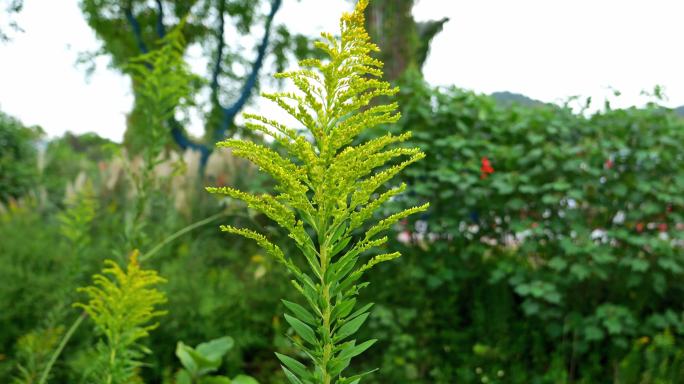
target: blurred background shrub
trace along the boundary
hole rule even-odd
[[[370,353],[361,365],[380,366],[383,373],[370,382],[437,383],[467,382],[522,383],[604,382],[645,383],[669,382],[682,375],[683,289],[682,211],[684,120],[654,103],[643,109],[607,110],[592,115],[574,114],[568,106],[538,105],[499,105],[493,98],[457,89],[431,89],[418,77],[406,76],[400,97],[404,117],[395,130],[413,129],[413,142],[427,152],[428,160],[411,168],[404,180],[412,186],[409,196],[394,203],[407,206],[428,199],[433,205],[429,213],[396,229],[394,246],[406,254],[397,264],[384,266],[373,272],[366,298],[378,302],[367,332],[380,340],[377,353]],[[231,201],[219,201],[203,192],[203,185],[236,185],[252,190],[268,189],[268,182],[249,166],[225,152],[214,152],[201,172],[198,154],[173,152],[155,167],[157,200],[147,215],[149,237],[159,240],[218,211],[226,215],[164,245],[150,262],[167,279],[168,315],[151,338],[154,364],[146,372],[148,379],[170,377],[179,367],[173,354],[178,340],[194,344],[232,334],[236,346],[226,354],[225,375],[250,374],[267,384],[283,382],[270,350],[291,348],[281,334],[279,298],[293,295],[282,271],[248,242],[222,236],[213,228],[219,222],[268,227],[275,237],[279,233],[262,217],[252,215]],[[36,180],[19,199],[9,196],[0,209],[0,282],[0,343],[5,372],[14,371],[34,332],[55,332],[68,321],[74,291],[96,270],[103,257],[123,257],[120,225],[133,198],[126,171],[134,173],[142,160],[118,155],[89,157],[78,147],[64,145],[60,157],[45,157],[45,170],[58,158],[64,174],[51,174],[54,185],[65,186],[53,192]],[[88,351],[91,336],[81,331],[70,346],[66,364],[57,368],[54,376],[72,380]],[[106,143],[112,154],[121,150]]]

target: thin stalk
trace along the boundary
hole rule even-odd
[[[45,384],[52,368],[62,351],[65,347],[67,343],[83,321],[87,316],[87,314],[84,310],[78,317],[71,326],[60,342],[57,348],[54,352],[44,370],[37,384]]]
[[[208,217],[183,228],[166,238],[149,251],[139,258],[141,262],[146,260],[150,258],[156,254],[162,248],[169,243],[175,240],[179,237],[197,228],[207,224],[229,214],[229,212],[225,211]]]

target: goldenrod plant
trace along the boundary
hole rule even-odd
[[[85,174],[80,174],[73,186],[69,185],[65,198],[65,209],[57,215],[60,225],[60,231],[67,240],[77,256],[91,243],[90,231],[92,223],[96,216],[98,207],[98,203],[93,185],[91,181],[86,179]]]
[[[186,111],[193,103],[194,94],[201,79],[193,74],[183,56],[186,44],[183,34],[184,19],[158,42],[158,48],[134,58],[127,64],[126,69],[132,76],[134,89],[139,101],[131,117],[125,140],[136,155],[140,153],[143,165],[127,167],[127,174],[132,181],[135,189],[134,209],[130,210],[124,229],[127,247],[126,251],[133,249],[145,249],[146,244],[150,241],[146,219],[157,200],[155,194],[157,190],[155,183],[161,181],[153,175],[155,168],[164,162],[172,124],[181,124],[175,120],[176,115]]]
[[[91,181],[81,174],[73,184],[68,187],[64,202],[65,206],[64,210],[58,213],[57,217],[59,221],[60,232],[67,241],[69,247],[70,257],[66,258],[63,266],[71,282],[81,281],[88,276],[83,265],[83,258],[93,241],[92,235],[92,228],[98,213],[99,205],[95,190]],[[65,284],[56,288],[61,291],[60,295],[63,299],[50,312],[53,321],[59,323],[63,321],[75,297],[74,285],[78,287],[78,283],[73,285]]]
[[[95,324],[97,330],[102,337],[97,347],[99,357],[95,371],[95,382],[106,384],[118,384],[129,383],[137,380],[137,371],[141,365],[141,359],[145,353],[149,352],[141,343],[141,339],[145,338],[158,324],[153,321],[166,313],[157,307],[166,302],[166,296],[155,287],[165,281],[156,271],[143,269],[138,261],[138,251],[133,251],[126,269],[122,269],[116,262],[107,259],[102,274],[98,274],[93,277],[93,285],[79,289],[88,295],[88,302],[75,304],[85,311]]]
[[[382,63],[369,55],[379,50],[371,41],[364,27],[364,11],[369,1],[360,0],[352,13],[341,16],[339,38],[325,32],[315,44],[327,56],[327,60],[307,59],[300,62],[300,70],[276,74],[278,78],[291,80],[299,91],[263,94],[266,98],[276,103],[301,125],[301,129],[291,128],[280,122],[259,115],[245,114],[248,129],[269,136],[284,149],[283,154],[260,144],[232,138],[217,145],[232,150],[233,154],[250,160],[275,179],[275,194],[255,195],[229,187],[208,187],[208,191],[244,201],[248,207],[262,213],[286,230],[303,257],[288,255],[263,235],[250,229],[221,226],[223,231],[253,239],[293,275],[292,283],[303,296],[306,305],[282,301],[289,311],[284,318],[298,335],[292,340],[309,362],[308,366],[293,357],[277,354],[289,382],[295,384],[357,384],[366,373],[345,377],[343,373],[352,358],[365,352],[376,340],[359,341],[353,337],[369,316],[370,303],[357,308],[357,294],[367,283],[359,282],[364,273],[379,263],[400,257],[398,252],[383,253],[367,258],[369,251],[383,246],[389,239],[381,234],[406,216],[427,209],[426,204],[398,212],[367,226],[381,206],[406,189],[404,184],[389,188],[386,184],[403,169],[425,156],[419,149],[396,146],[409,138],[409,132],[398,135],[389,134],[365,141],[358,137],[365,130],[384,124],[393,124],[400,118],[396,103],[382,104],[371,101],[378,96],[391,97],[398,91],[382,79]]]
[[[132,116],[131,126],[126,138],[135,151],[141,151],[145,157],[145,163],[153,163],[168,142],[170,128],[168,122],[180,112],[187,112],[187,108],[193,105],[194,94],[202,81],[200,77],[192,73],[184,57],[186,42],[183,32],[185,24],[185,18],[157,42],[158,48],[133,58],[125,67],[131,75],[134,85],[134,89],[140,102]]]

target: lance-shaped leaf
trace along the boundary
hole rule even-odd
[[[315,345],[317,343],[316,338],[314,332],[310,327],[300,320],[287,314],[284,315],[287,322],[292,326],[296,333],[306,341],[310,343]]]

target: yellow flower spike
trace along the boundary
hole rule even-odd
[[[380,235],[406,216],[428,209],[426,204],[401,211],[369,225],[381,208],[407,188],[404,184],[393,187],[386,184],[406,167],[425,156],[419,149],[400,145],[410,139],[410,133],[390,134],[364,141],[359,138],[364,131],[396,122],[400,117],[397,103],[381,104],[373,101],[378,97],[389,98],[399,90],[382,80],[382,62],[369,56],[379,48],[372,43],[365,29],[364,11],[369,1],[359,0],[353,12],[341,17],[339,38],[324,32],[315,44],[327,58],[300,60],[299,69],[280,73],[275,77],[291,81],[298,92],[264,93],[263,97],[279,106],[299,123],[301,127],[289,127],[269,118],[245,113],[246,129],[271,136],[279,145],[280,151],[242,140],[230,139],[218,144],[251,161],[275,180],[275,194],[255,195],[222,186],[206,190],[246,202],[247,206],[271,219],[286,232],[303,257],[288,255],[263,235],[250,229],[222,226],[221,230],[252,239],[294,275],[292,283],[304,299],[305,306],[284,300],[286,321],[294,331],[293,341],[310,360],[310,368],[291,357],[276,354],[290,383],[333,384],[357,384],[361,376],[346,377],[342,374],[351,359],[365,351],[374,341],[357,342],[353,336],[369,315],[370,304],[355,311],[357,293],[367,284],[358,282],[366,271],[380,263],[400,257],[399,252],[388,252],[369,258],[366,253],[387,243],[389,237]]]
[[[159,317],[165,315],[167,311],[161,311],[156,308],[167,301],[165,295],[155,287],[166,281],[153,270],[143,269],[138,261],[139,251],[135,250],[131,253],[125,270],[112,260],[105,260],[102,273],[93,276],[93,285],[78,290],[88,296],[88,302],[74,304],[86,312],[94,322],[97,330],[103,336],[97,347],[100,357],[95,370],[99,381],[110,383],[125,383],[135,379],[141,363],[140,358],[147,350],[139,341],[148,336],[150,331],[159,325],[153,321]]]

